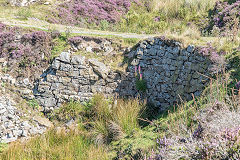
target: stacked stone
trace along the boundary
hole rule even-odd
[[[15,106],[16,104],[8,98],[6,97],[1,96],[0,99],[0,143],[8,143],[16,140],[19,138],[26,138],[30,136],[38,134],[42,134],[46,129],[46,128],[45,124],[41,123],[43,122],[43,118],[37,117],[33,118],[28,115],[23,113],[16,108]],[[24,117],[24,119],[21,118]]]
[[[141,42],[133,50],[129,52],[128,57],[131,61],[131,64],[128,68],[128,72],[121,74],[115,71],[111,71],[107,66],[95,59],[85,59],[85,57],[78,55],[71,56],[69,52],[64,52],[54,60],[51,66],[42,76],[35,88],[34,92],[35,96],[44,108],[45,112],[48,112],[61,105],[64,101],[72,99],[83,101],[89,100],[95,93],[101,93],[110,96],[118,95],[126,97],[135,97],[140,94],[142,98],[145,98],[163,110],[181,100],[188,100],[192,99],[192,96],[199,96],[208,82],[209,69],[208,69],[211,65],[209,58],[199,54],[197,49],[192,45],[191,45],[184,49],[181,48],[181,44],[176,41],[165,40],[160,38],[151,38]],[[147,87],[146,93],[142,93],[136,89],[136,80],[139,78],[135,76],[135,68],[140,66],[144,81],[146,81]]]
[[[12,6],[19,6],[17,7],[29,6],[31,4],[36,3],[42,1],[40,0],[8,0],[7,2]]]
[[[211,61],[206,57],[198,53],[198,52],[193,45],[189,45],[186,49],[181,49],[181,45],[178,41],[163,40],[159,38],[151,38],[147,40],[140,43],[136,50],[132,51],[129,55],[133,58],[132,64],[129,68],[131,72],[135,72],[134,66],[140,67],[143,77],[143,79],[147,81],[147,91],[146,95],[149,101],[162,108],[163,109],[174,104],[179,101],[180,97],[183,100],[188,100],[192,99],[192,96],[199,96],[203,90],[207,82],[209,74],[209,68],[211,65]]]
[[[61,105],[63,101],[68,101],[72,99],[81,101],[81,102],[89,100],[95,93],[102,93],[106,95],[112,95],[115,91],[120,81],[120,74],[115,72],[110,71],[109,67],[100,62],[95,59],[86,60],[84,56],[77,55],[71,56],[71,54],[67,52],[63,52],[59,57],[55,59],[51,66],[47,71],[43,73],[42,77],[39,81],[35,88],[34,93],[36,98],[43,107],[45,112],[48,112]]]
[[[33,85],[28,78],[24,78],[23,80],[17,80],[10,75],[8,74],[4,74],[0,73],[0,81],[2,84],[0,85],[5,86],[3,85],[7,84],[11,86],[11,90],[20,94],[22,98],[26,99],[27,100],[31,100],[35,98],[32,92],[33,86]],[[2,89],[4,89],[3,87]]]
[[[120,50],[121,46],[120,48],[119,46],[114,48],[113,46],[114,44],[111,40],[100,38],[89,37],[83,36],[77,36],[79,37],[74,37],[70,39],[70,41],[71,49],[75,52],[80,50],[83,51],[95,53],[99,55],[99,54],[105,56],[114,55],[116,51],[116,50]]]

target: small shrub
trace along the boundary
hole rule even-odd
[[[27,102],[28,105],[34,109],[38,109],[39,107],[39,106],[38,102],[34,99],[30,100]]]
[[[146,92],[147,86],[146,81],[141,77],[143,76],[141,72],[141,68],[139,64],[138,69],[138,73],[137,70],[137,66],[135,66],[135,70],[136,84],[136,88],[137,90],[142,92]]]
[[[99,25],[102,31],[103,30],[107,30],[109,27],[109,22],[105,20],[101,20],[103,21],[100,21]]]
[[[52,59],[57,56],[64,51],[67,51],[65,50],[69,49],[69,47],[67,39],[65,35],[63,34],[61,34],[58,36],[54,39],[53,38],[52,44],[53,42],[53,46],[51,50],[51,59]]]
[[[225,69],[226,63],[226,59],[225,61],[224,54],[226,53],[222,52],[218,52],[216,48],[213,47],[211,43],[208,43],[206,47],[202,47],[199,49],[199,53],[203,55],[204,56],[210,57],[209,58],[213,64],[211,68],[209,69],[214,73],[220,72],[219,73],[223,70],[221,69]]]
[[[207,28],[210,32],[214,33],[217,29],[220,35],[221,36],[234,36],[234,37],[238,35],[238,33],[240,25],[240,11],[239,13],[240,7],[240,1],[238,0],[230,2],[223,1],[220,1],[216,2],[214,9],[212,10],[209,18],[210,20],[209,25]]]
[[[147,84],[146,86],[146,81],[144,80],[140,80],[140,79],[136,81],[136,87],[138,91],[146,92],[147,86],[146,88]]]

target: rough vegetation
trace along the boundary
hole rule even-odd
[[[24,34],[20,34],[21,30],[20,28],[14,27],[8,27],[2,24],[1,23],[0,38],[0,57],[6,60],[5,69],[17,75],[23,74],[27,76],[25,77],[36,76],[33,74],[30,75],[29,72],[36,70],[36,68],[44,68],[44,65],[46,65],[49,59],[51,51],[51,36],[50,34],[44,31],[36,31],[29,33]],[[17,68],[18,66],[18,70],[16,70]]]
[[[236,0],[237,1],[225,2],[217,2],[215,6],[211,12],[209,19],[210,19],[208,29],[212,35],[213,34],[223,36],[233,36],[233,37],[237,36],[239,28],[240,15],[239,11],[240,5],[240,1]]]
[[[35,18],[40,24],[42,20],[47,22],[104,30],[167,35],[175,40],[169,40],[162,37],[150,38],[137,43],[138,39],[122,39],[114,37],[93,37],[73,34],[67,28],[64,34],[51,28],[46,31],[9,26],[0,22],[0,159],[6,160],[39,159],[62,159],[105,160],[109,159],[158,160],[162,159],[171,160],[208,160],[215,159],[219,160],[240,159],[240,71],[239,67],[240,59],[239,27],[240,23],[240,0],[137,0],[84,0],[54,1],[45,2],[41,1],[14,1],[8,2],[0,0],[0,17],[16,19],[27,22]],[[121,84],[124,89],[120,90],[116,85]],[[125,95],[114,95],[123,91]],[[180,46],[182,42],[188,46]],[[26,8],[16,6],[26,6]]]
[[[52,14],[56,15],[56,18],[52,18],[48,20],[55,23],[60,23],[67,24],[85,26],[87,21],[87,23],[97,23],[95,24],[104,23],[109,23],[107,22],[114,23],[118,21],[119,21],[121,16],[127,13],[131,4],[131,0],[106,0],[102,1],[94,0],[71,0],[73,1],[66,2],[59,5],[57,9],[57,12]]]

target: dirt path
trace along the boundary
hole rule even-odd
[[[27,21],[23,21],[11,19],[6,19],[0,18],[0,22],[1,22],[7,25],[23,27],[40,29],[43,30],[55,29],[61,32],[66,32],[66,30],[69,30],[71,33],[83,35],[92,35],[109,36],[113,36],[125,38],[132,38],[145,39],[151,37],[158,36],[156,35],[139,34],[131,33],[112,32],[96,30],[94,30],[76,27],[72,26],[68,26],[56,24],[51,24],[45,21],[43,21],[33,18],[28,19]]]

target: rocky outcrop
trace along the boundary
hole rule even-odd
[[[74,52],[75,51],[80,51],[78,50],[95,53],[103,55],[108,56],[115,53],[116,49],[118,49],[118,50],[122,48],[121,46],[117,46],[118,43],[116,43],[109,39],[104,38],[100,38],[81,36],[77,36],[79,37],[73,37],[69,39],[69,41]],[[114,48],[113,45],[116,45]]]
[[[44,133],[48,127],[52,127],[52,126],[51,122],[46,119],[39,116],[34,116],[33,118],[29,112],[23,112],[22,110],[18,109],[19,106],[12,100],[9,97],[5,96],[0,96],[0,143],[8,143],[14,141],[15,141],[20,138],[27,138],[31,136]]]
[[[31,4],[36,3],[42,1],[40,0],[8,0],[8,3],[12,6],[17,6],[21,7],[28,6]]]
[[[62,102],[72,99],[83,101],[85,101],[92,97],[95,93],[101,93],[107,96],[113,96],[134,97],[139,96],[158,106],[163,109],[178,102],[180,99],[185,100],[190,100],[194,96],[199,96],[203,90],[208,81],[209,69],[211,67],[212,63],[209,58],[200,54],[198,49],[191,45],[186,48],[182,49],[180,43],[175,41],[166,40],[159,38],[151,38],[140,43],[133,48],[127,55],[130,60],[127,72],[123,73],[112,71],[104,64],[95,59],[87,59],[80,55],[71,55],[70,53],[64,52],[57,58],[53,62],[49,69],[40,77],[42,77],[36,85],[34,91],[35,96],[43,107],[46,113],[61,105]],[[146,91],[144,92],[137,90],[136,83],[139,79],[140,73],[143,80],[146,81]]]

